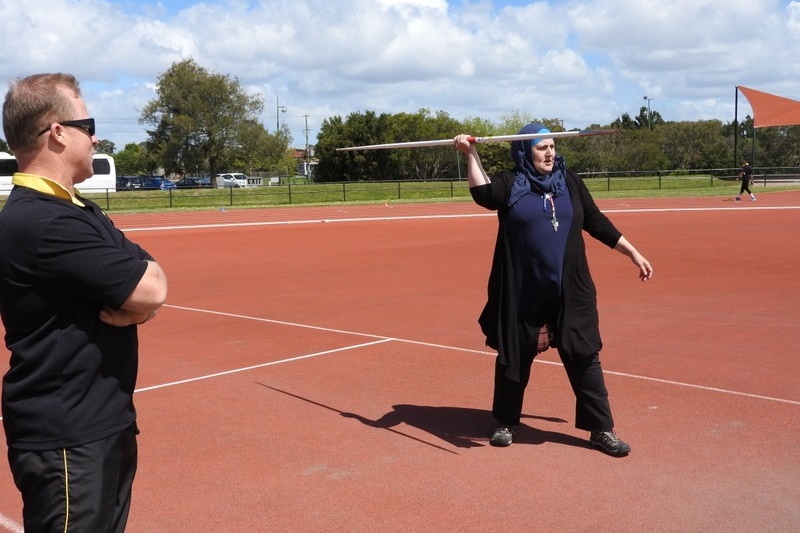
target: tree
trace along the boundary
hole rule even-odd
[[[341,181],[361,181],[391,179],[397,174],[388,150],[359,151],[337,151],[337,148],[388,143],[388,121],[390,116],[386,114],[377,115],[372,110],[364,113],[351,113],[345,121],[339,116],[324,120],[321,127],[316,146],[316,151],[319,161],[316,171],[316,181],[322,182]]]
[[[393,179],[433,181],[439,179],[458,178],[457,155],[453,148],[432,147],[404,150],[392,150],[390,156],[398,173]],[[460,123],[441,110],[433,117],[429,109],[420,109],[416,114],[401,113],[393,115],[388,121],[388,136],[386,142],[400,142],[454,138],[461,130]]]
[[[256,169],[277,170],[289,146],[291,136],[288,127],[284,124],[276,134],[269,134],[260,123],[254,120],[245,120],[237,132],[235,142],[235,157],[230,167],[244,169],[246,173],[251,173]]]
[[[639,129],[650,130],[655,129],[656,125],[665,124],[664,120],[658,112],[650,110],[645,106],[641,106],[637,117],[632,119],[628,113],[623,114],[610,124],[610,127],[614,129],[628,130]]]
[[[757,129],[756,133],[750,135],[749,147],[751,151],[744,153],[745,157],[750,158],[755,154],[753,164],[761,166],[782,166],[795,167],[800,166],[800,126],[776,126],[774,127],[766,127]],[[755,142],[755,151],[751,148]]]
[[[11,152],[10,148],[4,139],[0,139],[0,151],[4,152],[9,153]]]
[[[721,168],[730,160],[727,146],[722,135],[722,122],[717,120],[707,120],[692,122],[687,121],[666,123],[662,127],[662,141],[661,148],[664,155],[669,160],[671,169]]]
[[[638,128],[639,124],[632,119],[628,113],[625,113],[610,124],[611,128],[621,130],[628,130]]]
[[[557,153],[564,155],[569,169],[579,173],[601,173],[639,171],[666,171],[682,169],[729,169],[735,138],[743,146],[740,155],[750,157],[753,152],[763,166],[780,166],[795,167],[800,165],[800,126],[775,127],[759,129],[754,137],[751,116],[739,124],[723,124],[718,120],[674,122],[666,122],[656,110],[650,115],[651,129],[646,129],[647,108],[640,108],[638,117],[634,120],[626,112],[609,125],[592,124],[580,129],[620,129],[617,135],[587,136],[558,139],[556,145]],[[537,119],[527,114],[515,111],[505,115],[496,123],[481,118],[469,117],[459,124],[442,111],[433,116],[429,110],[424,109],[415,114],[377,115],[373,112],[352,114],[344,121],[340,116],[325,122],[318,138],[317,153],[325,181],[408,179],[459,179],[465,176],[463,158],[459,162],[460,173],[453,173],[448,163],[448,152],[439,148],[338,152],[335,148],[426,139],[446,138],[457,131],[476,136],[492,136],[516,133],[524,125],[530,122],[540,122],[553,132],[564,131],[559,119]],[[486,172],[491,176],[511,166],[508,143],[481,143],[476,146]],[[738,128],[738,138],[733,134]],[[436,163],[439,156],[442,164]]]
[[[652,111],[648,111],[648,107],[642,106],[640,109],[639,115],[635,118],[635,124],[637,129],[643,129],[652,130],[653,120],[652,115],[653,115]]]
[[[115,145],[112,141],[103,139],[104,140],[99,140],[97,145],[95,148],[95,152],[100,154],[113,155],[115,151]]]
[[[145,143],[138,144],[134,143],[128,143],[123,150],[118,153],[114,154],[115,164],[118,175],[129,175],[152,174],[158,165],[152,155],[147,151]]]
[[[180,172],[204,162],[213,178],[222,163],[232,161],[241,156],[242,140],[248,132],[252,133],[257,117],[263,109],[263,101],[260,96],[247,94],[236,78],[210,72],[196,63],[192,58],[175,63],[159,77],[156,90],[157,98],[146,105],[140,117],[140,123],[152,125],[154,129],[148,132],[147,148],[156,154],[166,172]]]

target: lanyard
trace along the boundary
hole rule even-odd
[[[543,212],[547,212],[547,204],[549,200],[552,212],[551,224],[553,227],[555,233],[558,229],[559,224],[556,216],[556,212],[553,193],[546,193],[543,197]]]

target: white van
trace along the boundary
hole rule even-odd
[[[94,175],[75,187],[82,193],[91,192],[104,192],[108,190],[114,191],[116,188],[116,171],[113,157],[105,154],[95,154],[93,157],[93,167]],[[8,195],[12,188],[12,178],[14,173],[18,171],[18,165],[14,156],[4,152],[0,152],[0,194]]]
[[[252,178],[243,173],[225,173],[217,175],[217,187],[228,187],[239,188],[257,186],[261,185],[262,178],[258,177]]]
[[[116,191],[116,169],[113,157],[105,154],[95,154],[93,157],[93,176],[75,186],[81,193],[90,192],[104,192],[108,190],[112,191]]]
[[[17,162],[14,156],[5,152],[0,152],[0,194],[8,194],[12,187],[11,181],[14,173],[17,172],[18,168]]]

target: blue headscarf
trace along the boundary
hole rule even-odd
[[[516,178],[506,206],[511,206],[522,197],[532,191],[542,195],[550,193],[555,197],[563,194],[566,188],[565,174],[566,170],[563,156],[557,155],[552,173],[545,175],[538,173],[533,165],[531,149],[540,139],[520,140],[511,142],[511,157],[515,165]],[[543,125],[538,123],[529,123],[517,133],[521,134],[532,133],[547,133],[551,132]]]

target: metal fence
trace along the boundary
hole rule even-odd
[[[319,183],[287,183],[238,188],[146,190],[137,189],[124,191],[108,190],[84,194],[108,211],[141,211],[163,209],[191,209],[322,204],[340,202],[404,201],[470,198],[467,180],[424,181],[386,181]],[[740,168],[661,171],[584,173],[579,175],[592,192],[667,190],[681,190],[733,185]],[[755,184],[765,186],[800,182],[800,167],[757,168],[754,173]],[[0,196],[0,205],[5,204],[5,197]]]

